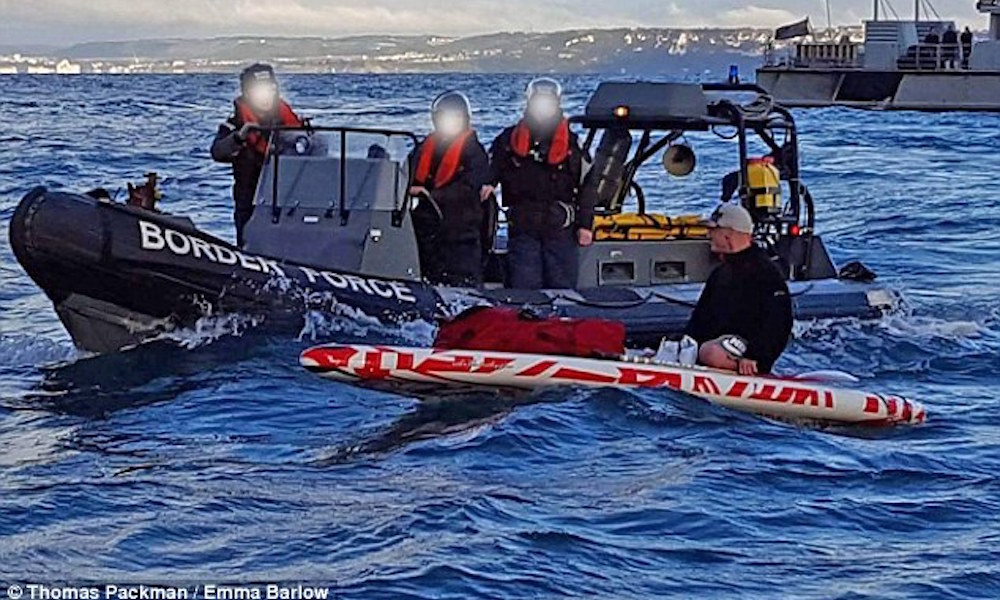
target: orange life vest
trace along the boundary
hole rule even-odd
[[[562,164],[570,155],[570,133],[568,120],[564,118],[560,121],[555,130],[549,146],[547,160],[548,164],[554,166]],[[511,133],[511,149],[519,157],[526,158],[531,150],[532,142],[532,136],[529,125],[522,119]]]
[[[279,99],[277,125],[289,127],[303,126],[303,122],[284,100]],[[235,101],[236,111],[240,123],[260,123],[260,119],[247,102],[240,98]],[[262,155],[266,154],[268,143],[268,138],[253,130],[247,137],[247,145]]]
[[[426,138],[418,150],[414,182],[420,185],[429,186],[434,189],[443,187],[452,181],[460,169],[463,152],[466,144],[473,134],[473,130],[468,130],[449,143],[438,163],[434,165],[438,144],[443,142],[438,134],[433,134]]]

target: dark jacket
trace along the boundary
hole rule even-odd
[[[965,48],[971,49],[973,42],[973,37],[972,31],[966,30],[961,33],[960,37],[961,45]]]
[[[421,201],[415,210],[414,220],[426,227],[438,224],[436,232],[442,241],[479,240],[483,213],[483,204],[480,200],[480,190],[489,180],[489,160],[485,149],[473,132],[463,146],[458,168],[453,178],[440,188],[435,188],[433,183],[434,177],[448,148],[448,146],[436,147],[429,182],[413,181],[414,185],[421,185],[428,189],[441,212],[443,219],[438,217],[434,208],[427,202]],[[420,151],[419,147],[411,157],[412,172],[416,172],[416,159]]]
[[[265,157],[261,152],[247,144],[245,140],[239,140],[236,135],[245,123],[234,103],[234,113],[220,125],[211,147],[211,154],[214,161],[231,164],[234,178],[233,194],[238,222],[241,215],[249,216],[253,210],[253,199]],[[276,116],[270,120],[262,118],[257,121],[262,127],[281,125],[280,118]]]
[[[503,201],[509,210],[508,217],[512,235],[521,232],[537,235],[557,232],[563,229],[567,220],[567,209],[562,205],[569,206],[571,211],[569,227],[591,229],[593,223],[594,207],[592,203],[580,204],[579,188],[582,172],[582,153],[577,136],[570,132],[570,151],[567,159],[557,165],[551,165],[544,159],[523,158],[514,153],[510,142],[515,126],[504,130],[493,142],[491,149],[490,180],[492,184],[501,186]],[[533,143],[533,154],[540,157],[548,155],[548,144],[543,140]]]
[[[788,342],[793,322],[791,301],[787,286],[781,273],[763,250],[755,245],[743,252],[724,256],[724,261],[709,277],[685,332],[701,344],[723,335],[739,335],[748,341],[748,347],[745,357],[757,361],[760,372],[768,373]]]

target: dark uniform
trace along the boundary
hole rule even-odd
[[[414,176],[413,185],[425,187],[431,193],[432,201],[422,197],[413,212],[420,256],[422,274],[430,283],[459,286],[479,286],[482,282],[482,236],[483,204],[480,200],[480,190],[489,177],[489,161],[485,149],[471,130],[447,142],[436,134],[429,136],[414,153],[412,160]]]
[[[564,118],[549,135],[534,135],[525,121],[503,131],[492,144],[491,183],[501,185],[504,203],[508,208],[508,256],[510,287],[522,289],[571,288],[577,284],[577,232],[579,228],[591,229],[593,222],[593,203],[581,204],[578,190],[581,178],[582,154],[576,135],[570,131]]]
[[[969,59],[971,55],[973,46],[973,34],[967,26],[961,34],[960,39],[962,49],[963,61],[962,59],[963,68],[968,68],[969,64]]]
[[[958,33],[952,28],[948,28],[943,34],[941,38],[942,48],[942,60],[949,64],[957,60],[959,51],[959,42]]]
[[[211,148],[211,155],[215,161],[232,164],[233,177],[234,218],[236,229],[237,246],[243,246],[243,230],[254,210],[253,199],[266,155],[267,145],[266,134],[252,132],[244,139],[240,138],[239,133],[244,124],[251,122],[256,123],[263,128],[282,126],[302,126],[302,121],[294,112],[288,104],[280,99],[274,115],[256,115],[242,95],[234,101],[234,112],[225,122],[220,125]]]
[[[747,340],[747,350],[743,358],[757,361],[759,373],[768,373],[786,346],[790,336],[793,322],[791,301],[787,286],[781,273],[763,250],[755,245],[741,252],[723,256],[724,261],[709,277],[685,332],[701,345],[724,335],[737,335]]]

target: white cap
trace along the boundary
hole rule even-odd
[[[750,214],[745,208],[738,204],[730,203],[722,203],[714,212],[705,224],[710,228],[729,228],[735,231],[748,234],[752,234],[754,230],[754,225],[753,220]]]

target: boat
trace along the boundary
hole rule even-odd
[[[864,41],[852,41],[849,36],[838,39],[813,39],[794,43],[787,52],[778,52],[771,48],[765,53],[765,64],[757,69],[756,82],[785,106],[810,108],[836,106],[884,110],[958,111],[1000,111],[1000,0],[978,0],[978,12],[989,16],[988,37],[975,42],[968,56],[964,56],[961,45],[953,46],[925,42],[929,33],[941,33],[956,25],[953,21],[941,19],[926,0],[916,0],[913,20],[898,19],[887,0],[875,0],[873,18],[864,22]],[[804,36],[809,29],[789,26],[785,31]],[[930,14],[921,15],[921,7],[925,3]],[[888,18],[883,6],[893,11],[892,18]]]
[[[573,124],[586,130],[585,147],[595,156],[580,193],[596,194],[598,209],[594,245],[578,250],[579,280],[572,290],[516,290],[504,286],[507,257],[503,223],[488,224],[487,283],[478,289],[435,286],[422,281],[408,190],[408,157],[418,140],[411,132],[363,128],[310,126],[269,131],[271,142],[242,249],[200,229],[188,218],[159,211],[153,204],[157,194],[149,190],[134,202],[117,202],[101,191],[82,193],[35,188],[22,199],[10,223],[10,241],[17,260],[48,297],[77,347],[96,353],[113,352],[195,325],[207,315],[245,314],[259,327],[298,334],[308,313],[355,319],[372,319],[391,325],[456,313],[472,305],[529,306],[540,314],[614,319],[625,323],[630,343],[650,345],[683,329],[715,261],[698,215],[659,215],[646,207],[646,193],[636,177],[639,168],[661,155],[671,172],[694,167],[695,154],[686,137],[721,132],[736,140],[732,174],[741,200],[756,215],[756,242],[767,248],[788,279],[797,319],[844,317],[874,319],[895,308],[898,296],[857,263],[838,270],[819,235],[812,196],[799,176],[797,131],[791,113],[747,86],[604,82],[597,89]],[[781,170],[750,154],[750,137],[783,156]],[[754,200],[750,184],[767,186],[766,201]],[[718,203],[712,198],[703,201],[706,210]],[[754,100],[740,103],[750,90]]]
[[[323,377],[391,392],[438,397],[445,391],[464,394],[487,391],[528,391],[570,386],[590,388],[667,389],[682,392],[728,408],[775,418],[800,422],[868,426],[913,425],[926,421],[926,411],[921,404],[901,397],[837,387],[818,374],[802,377],[748,376],[696,366],[657,363],[646,359],[600,359],[503,352],[361,345],[327,345],[310,348],[300,355],[300,365]]]

